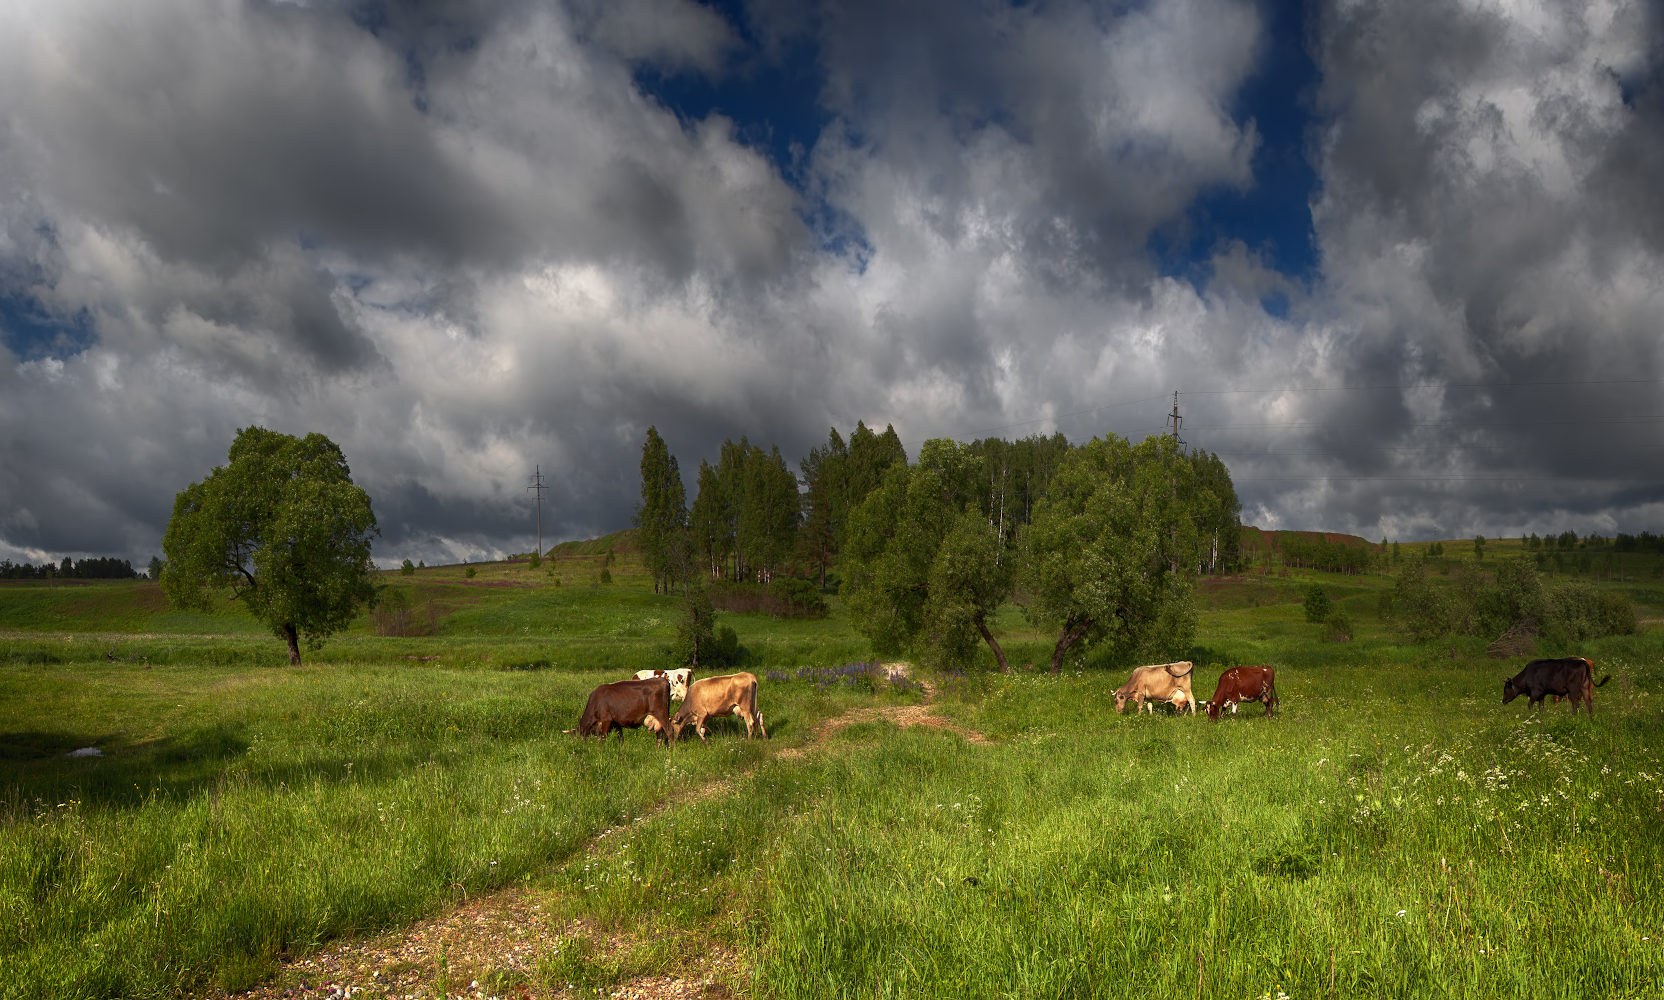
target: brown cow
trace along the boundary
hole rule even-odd
[[[683,729],[691,722],[702,742],[706,740],[705,721],[712,717],[732,713],[745,721],[747,739],[751,738],[754,728],[760,731],[764,739],[768,736],[757,701],[758,679],[748,671],[696,680],[689,688],[687,696],[671,724],[673,739],[679,739]]]
[[[1239,666],[1228,669],[1219,679],[1214,696],[1206,706],[1210,720],[1217,721],[1221,710],[1228,705],[1234,715],[1239,701],[1259,701],[1265,703],[1267,716],[1272,714],[1279,700],[1275,692],[1275,672],[1272,666]]]
[[[1154,701],[1168,701],[1181,713],[1187,705],[1193,715],[1197,709],[1191,686],[1192,663],[1188,660],[1170,663],[1136,668],[1127,682],[1117,689],[1114,695],[1117,715],[1123,713],[1125,704],[1130,699],[1135,701],[1135,713],[1147,707],[1154,713]]]
[[[1612,678],[1607,674],[1599,683],[1593,682],[1593,662],[1584,657],[1568,657],[1557,659],[1540,659],[1529,662],[1520,673],[1504,681],[1503,702],[1505,705],[1521,694],[1528,695],[1530,707],[1537,707],[1548,695],[1571,698],[1574,715],[1580,702],[1586,705],[1589,715],[1593,714],[1593,689],[1606,683]]]
[[[661,677],[648,680],[625,680],[601,685],[592,691],[577,728],[580,736],[597,735],[604,740],[612,729],[618,729],[621,740],[623,729],[644,727],[656,734],[655,740],[670,742],[669,709],[669,679]]]

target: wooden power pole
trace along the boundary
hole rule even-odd
[[[537,518],[537,556],[540,560],[542,556],[541,535],[541,493],[548,488],[543,482],[540,470],[540,465],[538,465],[534,474],[534,484],[527,487],[528,491],[533,491],[536,498]]]

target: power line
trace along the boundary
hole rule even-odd
[[[1308,392],[1472,388],[1558,387],[1580,385],[1657,384],[1664,384],[1664,379],[1645,379],[1563,380],[1521,382],[1421,383],[1344,386],[1295,387],[1264,389],[1239,389],[1185,390],[1186,394],[1194,395],[1245,394],[1260,394]]]

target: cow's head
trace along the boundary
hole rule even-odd
[[[669,725],[669,738],[672,743],[679,741],[682,732],[692,721],[691,715],[683,709],[671,717]]]
[[[1207,714],[1210,720],[1217,721],[1221,707],[1222,706],[1217,699],[1205,703]]]
[[[1521,693],[1521,689],[1517,687],[1513,678],[1504,681],[1502,703],[1507,704],[1513,700]]]
[[[1115,710],[1117,714],[1123,714],[1125,705],[1130,695],[1124,692],[1118,691],[1114,694],[1115,706]]]

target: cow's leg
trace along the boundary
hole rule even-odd
[[[705,726],[706,718],[703,714],[696,717],[695,729],[702,743],[707,743]]]
[[[770,738],[767,732],[763,715],[759,707],[753,705],[753,712],[762,738],[766,739]]]

